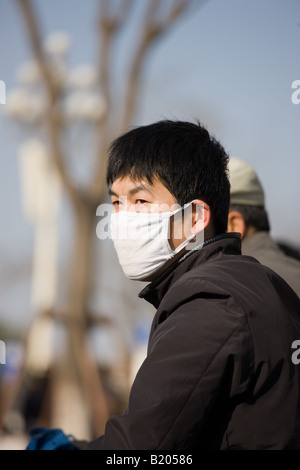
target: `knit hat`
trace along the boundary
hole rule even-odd
[[[256,173],[251,166],[242,160],[235,157],[230,157],[228,166],[230,183],[231,184],[230,195],[230,203],[233,204],[247,205],[264,207],[265,202],[264,191]]]

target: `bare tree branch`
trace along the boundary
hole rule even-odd
[[[188,6],[190,2],[190,0],[178,0],[174,2],[173,8],[170,9],[168,14],[167,17],[167,24],[171,24],[175,22],[183,13],[184,11]]]
[[[59,175],[64,186],[74,203],[78,204],[81,197],[79,189],[75,187],[68,175],[65,165],[64,157],[59,140],[60,134],[60,129],[62,125],[63,119],[57,105],[58,100],[61,92],[61,88],[59,84],[54,78],[48,65],[41,44],[41,38],[38,23],[34,9],[30,0],[16,0],[22,13],[28,31],[31,48],[43,78],[49,103],[49,118],[47,121],[47,125],[49,138],[49,142],[53,157],[54,162]]]
[[[100,38],[99,63],[99,79],[102,91],[106,100],[107,114],[106,119],[101,122],[101,126],[99,130],[98,137],[99,144],[98,151],[97,166],[93,183],[91,189],[93,192],[95,203],[99,204],[103,199],[106,193],[106,183],[105,178],[107,162],[107,149],[112,137],[112,127],[110,119],[110,114],[112,110],[111,95],[111,76],[110,61],[112,44],[115,38],[130,14],[131,9],[135,0],[127,0],[123,1],[121,10],[114,14],[112,12],[112,3],[100,1],[100,13],[98,23]]]
[[[128,78],[127,89],[125,93],[125,107],[122,127],[122,131],[126,130],[130,124],[135,110],[137,97],[139,93],[143,66],[147,57],[147,54],[151,47],[173,24],[183,13],[189,4],[191,0],[182,0],[175,5],[169,12],[165,21],[160,23],[157,19],[158,11],[160,4],[160,0],[150,0],[148,4],[148,8],[145,15],[143,33],[139,46],[134,57]]]

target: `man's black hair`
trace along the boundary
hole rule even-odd
[[[187,203],[195,199],[201,199],[210,206],[215,234],[226,232],[230,197],[230,187],[227,168],[228,162],[228,156],[223,147],[199,122],[195,123],[179,121],[164,120],[152,124],[135,128],[114,140],[110,148],[107,172],[107,183],[109,188],[116,179],[129,176],[134,180],[145,179],[151,184],[156,176],[164,184],[180,205]]]
[[[230,211],[236,211],[240,213],[243,217],[245,224],[247,228],[251,226],[258,231],[263,231],[270,232],[270,225],[268,215],[264,207],[258,206],[247,205],[237,204],[230,204]]]

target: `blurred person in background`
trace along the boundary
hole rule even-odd
[[[156,309],[149,337],[147,355],[137,373],[132,386],[126,412],[108,418],[104,434],[88,443],[73,442],[74,447],[90,450],[156,450],[183,451],[249,449],[300,449],[300,368],[292,359],[292,344],[300,338],[300,300],[290,287],[275,273],[251,257],[241,256],[241,239],[239,233],[227,233],[230,188],[227,169],[228,157],[222,145],[199,123],[175,121],[160,121],[153,124],[134,128],[117,138],[111,145],[107,173],[107,183],[113,206],[110,222],[111,233],[120,264],[127,278],[148,282],[138,296],[152,304]],[[43,437],[39,432],[28,446],[34,449]]]
[[[252,256],[264,265],[270,268],[277,273],[292,287],[300,298],[300,261],[296,259],[296,255],[292,256],[293,251],[287,249],[286,244],[284,249],[277,243],[272,238],[270,234],[270,224],[268,214],[265,205],[265,193],[257,174],[249,164],[239,158],[231,157],[228,164],[231,188],[230,191],[230,204],[228,220],[228,232],[240,232],[242,241],[242,254]]]

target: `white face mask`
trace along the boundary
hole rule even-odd
[[[195,233],[191,235],[173,251],[169,244],[169,233],[170,217],[175,215],[178,212],[192,205],[193,201],[173,212],[169,211],[165,212],[141,212],[121,211],[111,214],[110,226],[111,234],[118,257],[120,263],[125,275],[130,279],[137,280],[146,280],[154,273],[158,271],[168,260],[172,258],[190,242],[195,237]]]

